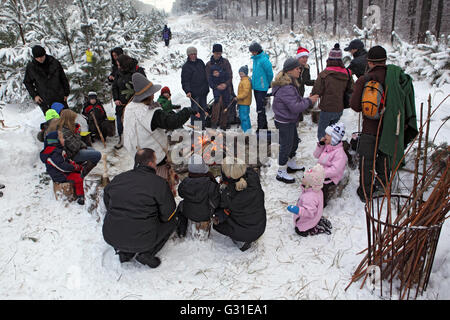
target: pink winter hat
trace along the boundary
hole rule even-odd
[[[302,184],[307,188],[312,188],[312,189],[317,191],[321,189],[323,187],[323,183],[325,178],[325,173],[324,169],[321,164],[316,164],[314,167],[305,171],[304,176],[302,180]]]

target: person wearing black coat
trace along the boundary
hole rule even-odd
[[[243,164],[224,164],[222,167],[222,176],[225,187],[221,195],[221,199],[219,207],[215,212],[214,224],[213,228],[220,233],[231,238],[242,252],[250,248],[252,242],[256,241],[265,231],[266,223],[266,212],[264,204],[264,192],[261,186],[259,177],[255,171]]]
[[[117,175],[104,189],[104,201],[107,211],[102,229],[104,240],[116,250],[121,263],[129,261],[134,257],[139,262],[155,269],[161,262],[159,258],[154,255],[162,248],[176,228],[177,220],[175,213],[176,205],[173,195],[166,180],[156,175],[155,152],[151,149],[145,148],[136,152],[134,169]]]
[[[185,237],[188,219],[197,222],[209,221],[220,202],[220,190],[219,185],[200,155],[195,155],[190,158],[188,166],[189,174],[180,184],[178,188],[178,192],[181,198],[183,198],[178,207],[179,217],[180,221],[177,232],[180,237]]]
[[[27,90],[32,98],[40,107],[45,116],[46,112],[55,101],[64,104],[65,108],[68,108],[67,99],[70,93],[70,85],[63,69],[59,61],[55,58],[53,56],[47,55],[45,49],[37,45],[32,48],[33,60],[27,64],[23,83],[25,84]]]
[[[117,129],[119,136],[119,141],[115,148],[118,149],[122,148],[123,144],[123,137],[122,139],[123,127],[122,118],[125,107],[133,95],[134,94],[132,80],[132,75],[137,72],[142,74],[142,75],[146,76],[145,72],[143,68],[138,66],[137,60],[126,55],[122,53],[117,60],[119,70],[114,80],[112,87],[112,91],[113,99],[115,103],[116,107],[116,115]]]
[[[197,58],[197,49],[193,47],[189,47],[187,50],[188,59],[182,67],[181,80],[182,88],[186,94],[187,97],[195,100],[201,107],[200,109],[195,102],[191,100],[191,105],[194,110],[200,113],[200,119],[193,116],[191,118],[191,124],[193,125],[195,120],[202,121],[202,129],[205,125],[205,110],[207,113],[207,96],[209,92],[209,85],[206,70],[206,66],[202,60]]]
[[[111,60],[112,68],[111,73],[108,77],[108,81],[112,84],[117,76],[119,71],[117,64],[117,60],[120,55],[124,54],[123,49],[119,47],[115,47],[117,48],[113,48],[110,53],[111,55]]]
[[[348,47],[344,48],[344,51],[349,51],[353,55],[353,59],[348,67],[357,77],[358,78],[365,74],[367,68],[367,52],[364,47],[364,43],[358,39],[356,39],[351,41]]]

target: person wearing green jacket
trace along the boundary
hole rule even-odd
[[[167,86],[161,89],[161,94],[157,101],[161,106],[163,110],[163,111],[167,112],[167,113],[172,111],[175,109],[179,109],[182,107],[179,105],[173,105],[171,99],[171,94],[170,90]]]
[[[385,106],[382,118],[377,120],[363,116],[362,130],[358,145],[360,180],[360,184],[357,190],[357,194],[362,202],[369,198],[372,185],[372,179],[374,179],[373,193],[383,192],[383,188],[378,179],[371,176],[374,163],[376,175],[386,187],[386,175],[389,179],[392,170],[394,170],[404,154],[404,150],[417,134],[417,127],[415,110],[414,93],[411,77],[403,72],[397,65],[386,65],[387,56],[386,51],[382,46],[374,46],[369,50],[367,59],[369,69],[367,74],[358,78],[353,88],[353,92],[350,102],[350,107],[357,112],[362,112],[361,101],[365,83],[371,79],[380,82],[383,86],[385,94]],[[400,112],[400,119],[397,137],[397,119]],[[378,139],[378,149],[374,150]]]

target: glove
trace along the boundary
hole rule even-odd
[[[290,204],[287,208],[288,211],[294,214],[298,215],[299,213],[299,207],[297,206],[291,205]]]
[[[73,164],[74,168],[74,171],[77,172],[81,172],[83,168],[82,166],[76,163]]]
[[[325,145],[325,141],[321,140],[320,142],[319,140],[319,145],[323,145],[321,146]]]

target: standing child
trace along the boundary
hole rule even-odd
[[[178,206],[179,218],[179,224],[177,230],[178,235],[181,237],[185,236],[187,227],[188,219],[197,222],[209,221],[211,218],[214,211],[218,206],[220,201],[220,188],[213,175],[209,172],[209,168],[204,162],[201,156],[195,155],[190,158],[188,166],[189,176],[180,183],[178,190],[180,197],[184,199]]]
[[[46,166],[46,170],[54,182],[58,183],[73,182],[78,204],[83,205],[85,201],[84,196],[83,179],[80,173],[82,172],[83,168],[82,166],[68,159],[65,151],[64,150],[64,139],[62,133],[57,131],[52,131],[47,134],[44,143],[44,150],[41,151],[40,156],[41,160]]]
[[[101,132],[105,139],[107,135],[107,128],[106,123],[107,117],[106,112],[101,102],[98,100],[96,92],[88,92],[88,99],[83,108],[82,113],[87,119],[88,125],[88,129],[91,133],[92,141],[96,139],[100,139],[100,135],[95,124],[94,117]]]
[[[319,164],[317,164],[313,167],[305,172],[302,182],[302,193],[299,198],[296,206],[288,206],[288,211],[294,213],[295,232],[299,235],[305,237],[309,235],[316,235],[322,233],[331,234],[331,223],[326,219],[322,217],[323,209],[323,195],[322,190],[325,174],[324,168]]]
[[[157,101],[161,106],[163,110],[164,111],[168,113],[168,112],[172,112],[175,109],[179,109],[182,107],[179,105],[173,105],[171,99],[171,94],[170,89],[166,86],[161,89],[161,94]]]
[[[324,168],[325,173],[325,177],[323,189],[324,203],[324,207],[326,207],[328,200],[328,191],[330,187],[338,184],[343,177],[348,158],[344,150],[342,140],[345,134],[345,125],[341,122],[339,123],[330,125],[325,130],[325,135],[317,144],[316,150],[313,155]]]
[[[238,92],[237,99],[239,111],[239,117],[241,121],[241,127],[244,133],[251,128],[250,113],[250,106],[252,102],[252,88],[250,80],[248,76],[249,71],[247,64],[239,69],[239,73],[241,80],[238,88]]]

